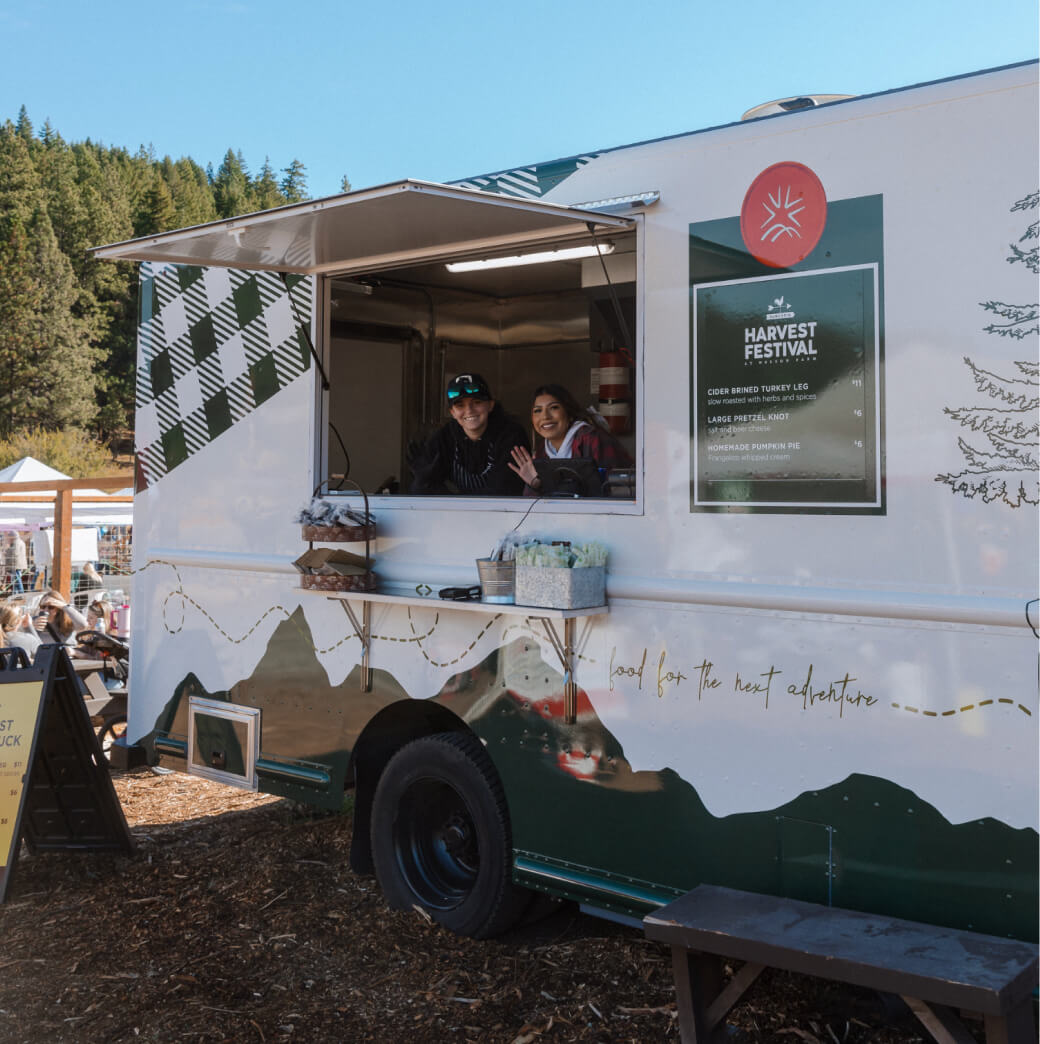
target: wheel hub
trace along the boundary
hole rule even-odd
[[[407,791],[400,805],[395,840],[398,864],[410,887],[426,906],[435,909],[451,909],[462,903],[472,891],[479,867],[479,856],[474,825],[461,795],[442,780],[417,780]]]

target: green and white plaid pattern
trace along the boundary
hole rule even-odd
[[[539,198],[555,187],[572,174],[598,156],[597,152],[484,176],[454,183],[462,187],[524,198]]]
[[[140,270],[139,358],[136,395],[136,434],[139,488],[150,486],[310,368],[311,357],[302,325],[310,322],[313,282],[306,276],[289,275],[285,284],[279,274],[144,262]]]
[[[276,273],[144,262],[140,270],[139,361],[137,379],[136,439],[139,489],[153,484],[311,367],[311,357],[301,324],[310,322],[313,284],[309,277],[289,274],[286,285]],[[461,186],[523,198],[539,198],[599,155],[589,154],[457,182]]]

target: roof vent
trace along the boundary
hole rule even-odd
[[[795,96],[764,103],[747,110],[741,117],[742,121],[773,115],[813,108],[833,102],[848,99],[856,96],[843,94],[816,94],[818,95]]]

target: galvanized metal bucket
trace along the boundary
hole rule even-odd
[[[494,604],[513,604],[515,600],[514,590],[515,578],[515,562],[511,560],[503,562],[493,561],[488,558],[476,559],[482,594],[482,601]]]

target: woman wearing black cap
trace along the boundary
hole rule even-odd
[[[508,467],[515,446],[528,447],[527,437],[520,423],[505,412],[493,398],[488,385],[481,375],[473,373],[456,376],[447,386],[447,402],[452,419],[439,429],[425,444],[412,463],[411,493],[428,494],[452,492],[473,495],[513,496],[522,494],[523,480]]]

